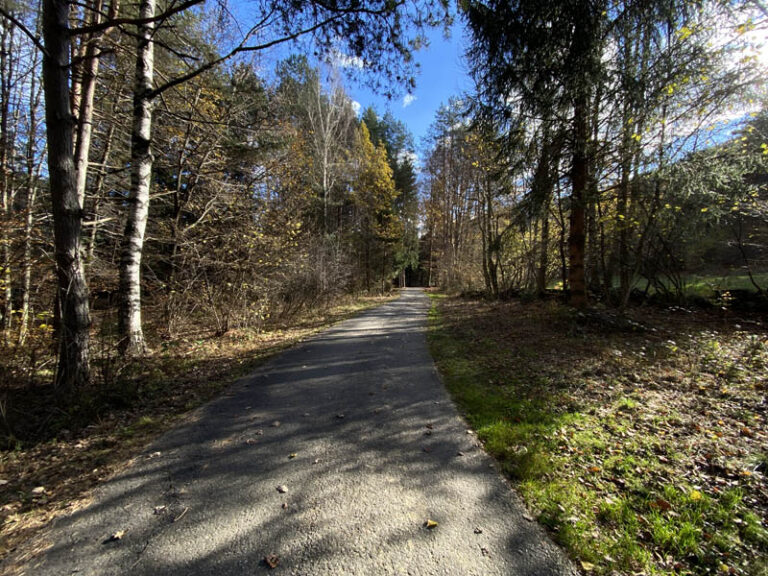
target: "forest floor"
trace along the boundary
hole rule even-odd
[[[2,390],[2,421],[8,429],[13,411],[21,440],[14,440],[14,435],[5,435],[6,449],[0,451],[0,561],[59,515],[80,507],[86,494],[96,485],[113,476],[149,443],[165,431],[182,422],[191,411],[218,395],[231,384],[279,352],[330,326],[391,299],[387,297],[362,297],[326,309],[309,312],[265,331],[233,330],[218,338],[196,328],[194,335],[165,343],[135,366],[124,365],[117,374],[115,358],[106,365],[96,361],[92,367],[100,382],[100,389],[83,393],[68,411],[52,406],[52,395],[47,386],[28,386]]]
[[[488,302],[433,294],[430,335],[431,349],[447,387],[486,448],[515,483],[530,510],[586,572],[598,574],[768,574],[768,404],[768,323],[741,318],[726,310],[710,311],[647,307],[630,309],[621,317],[606,310],[582,314],[553,301],[535,302]]]

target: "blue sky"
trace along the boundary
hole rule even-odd
[[[361,105],[363,109],[371,105],[381,113],[388,110],[408,127],[413,134],[418,147],[441,104],[446,103],[449,97],[470,90],[472,84],[468,74],[468,68],[463,58],[466,41],[464,28],[458,18],[452,27],[450,39],[444,38],[441,30],[433,30],[428,34],[430,46],[415,53],[415,60],[420,64],[420,74],[416,77],[417,84],[409,103],[402,95],[398,100],[389,101],[361,83],[346,81],[346,87],[350,97]]]
[[[418,147],[441,104],[471,88],[471,82],[463,56],[466,44],[466,33],[460,17],[456,14],[449,38],[445,38],[441,28],[430,30],[427,34],[429,45],[414,53],[414,58],[420,67],[416,87],[408,101],[404,101],[405,92],[402,88],[395,91],[402,93],[399,99],[389,101],[366,86],[364,70],[354,71],[351,66],[347,71],[360,75],[359,81],[342,75],[342,82],[349,96],[364,109],[371,105],[382,114],[388,110],[406,125],[413,134],[415,143]],[[253,62],[265,77],[270,77],[274,72],[276,64],[291,53],[308,53],[307,45],[299,43],[285,45],[253,55]],[[246,29],[252,18],[250,0],[234,0],[230,6],[236,20],[241,24],[234,36]]]

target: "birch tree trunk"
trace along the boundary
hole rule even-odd
[[[27,191],[26,205],[23,264],[22,291],[22,303],[20,311],[18,345],[23,345],[27,337],[30,313],[30,299],[32,268],[32,234],[34,222],[34,210],[36,202],[37,192],[37,188],[34,175],[30,175]]]
[[[0,283],[3,292],[2,323],[3,340],[9,341],[12,327],[13,302],[12,297],[11,240],[12,173],[12,169],[9,164],[12,157],[13,140],[10,128],[11,100],[11,86],[15,83],[14,72],[14,59],[12,54],[13,42],[13,28],[3,17],[2,24],[2,32],[0,36],[0,173],[0,208],[2,212],[0,218],[3,223],[0,244],[2,248],[2,259]]]
[[[146,23],[137,25],[137,47],[133,109],[133,124],[131,146],[131,187],[128,200],[128,213],[121,251],[120,270],[120,296],[119,327],[120,349],[129,355],[140,355],[147,351],[142,330],[141,307],[141,263],[145,231],[148,217],[149,197],[153,159],[151,155],[152,100],[154,51],[153,35],[154,25],[150,22],[155,14],[155,0],[140,0],[139,18]]]
[[[59,342],[59,357],[55,380],[58,389],[71,390],[89,383],[89,336],[90,322],[88,294],[80,253],[82,209],[78,202],[73,149],[74,119],[71,112],[69,82],[70,61],[69,0],[43,0],[43,34],[46,50],[43,60],[43,78],[46,107],[46,126],[48,146],[48,165],[54,227],[55,256],[58,286],[57,293],[60,319]]]
[[[22,292],[22,302],[20,314],[18,344],[23,345],[27,336],[31,313],[30,302],[32,271],[32,238],[34,223],[34,212],[36,203],[42,158],[38,154],[35,135],[38,129],[38,116],[41,94],[37,76],[33,74],[31,80],[29,99],[29,122],[26,161],[27,167],[26,208],[24,234],[23,263]],[[38,52],[34,52],[33,69],[37,69],[38,63]]]

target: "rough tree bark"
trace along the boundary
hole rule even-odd
[[[570,228],[568,241],[569,255],[569,271],[568,275],[570,292],[569,303],[576,307],[584,307],[587,303],[585,276],[584,270],[585,248],[585,199],[588,183],[588,158],[587,154],[588,124],[588,104],[589,100],[586,91],[582,90],[574,104],[573,135],[574,139],[573,146],[571,174],[572,191],[571,195]]]
[[[54,384],[61,390],[71,390],[89,383],[89,339],[90,319],[87,287],[80,255],[80,244],[82,221],[82,209],[78,201],[73,149],[74,121],[70,107],[70,39],[69,20],[70,2],[66,0],[43,0],[43,35],[46,51],[43,58],[43,78],[46,107],[46,125],[48,148],[48,165],[54,227],[55,256],[58,286],[57,291],[60,319],[59,342],[59,359]]]
[[[587,294],[585,277],[586,219],[586,202],[588,193],[590,169],[590,102],[594,84],[597,62],[595,54],[595,46],[598,41],[597,32],[599,8],[588,3],[576,12],[574,26],[574,37],[570,58],[575,70],[580,72],[572,80],[572,95],[573,115],[571,131],[572,138],[571,195],[570,228],[568,243],[569,263],[569,303],[577,308],[587,306]]]
[[[131,144],[131,188],[129,193],[127,221],[122,244],[119,275],[120,279],[120,298],[119,321],[120,349],[126,354],[137,355],[145,353],[146,349],[142,328],[141,313],[141,260],[148,213],[152,166],[151,144],[153,71],[154,65],[153,20],[155,13],[155,0],[140,0],[139,17],[144,23],[137,25],[137,45],[133,107],[133,124]]]

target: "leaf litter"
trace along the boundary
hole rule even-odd
[[[768,554],[768,442],[766,392],[768,388],[768,330],[757,320],[748,324],[722,312],[664,310],[647,307],[626,312],[641,321],[646,330],[607,333],[598,326],[581,325],[571,310],[556,303],[483,302],[446,298],[440,302],[440,324],[431,331],[432,348],[442,371],[448,350],[456,372],[459,353],[466,378],[447,382],[487,450],[500,460],[501,468],[516,480],[532,513],[577,560],[587,563],[581,569],[598,574],[764,574]],[[462,400],[462,388],[482,399],[482,405]]]

